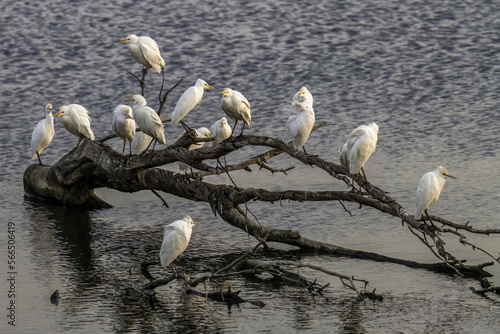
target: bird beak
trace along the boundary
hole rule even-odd
[[[128,103],[135,101],[131,99],[129,100],[124,100],[124,102],[130,102]]]
[[[130,119],[134,119],[133,118],[131,115],[127,114],[126,113],[126,117]]]
[[[298,95],[300,96],[304,95],[304,92],[299,92]]]
[[[118,41],[126,41],[130,39],[125,38],[123,39],[119,39]]]
[[[445,176],[451,178],[457,179],[457,178],[449,174],[445,173],[442,174]]]
[[[192,222],[192,224],[201,224],[198,222]]]
[[[207,87],[211,89],[216,89],[214,87],[207,84]]]
[[[53,115],[55,117],[56,116],[60,116],[61,114],[61,112],[59,112]]]
[[[381,137],[377,134],[378,139],[381,139]]]

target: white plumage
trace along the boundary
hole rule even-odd
[[[54,115],[61,117],[61,121],[65,129],[72,134],[80,138],[79,142],[84,138],[91,140],[95,140],[94,134],[90,126],[91,119],[88,115],[88,111],[82,106],[78,104],[72,104],[68,105],[59,107],[59,112]]]
[[[131,55],[137,62],[147,68],[151,68],[155,72],[160,73],[162,69],[165,65],[165,62],[160,53],[158,45],[155,40],[147,36],[143,36],[139,37],[134,34],[130,34],[126,38],[118,40],[127,43],[128,48]]]
[[[196,136],[199,138],[210,138],[211,132],[208,128],[204,127],[199,127],[201,128],[196,129]],[[200,142],[192,144],[188,147],[188,150],[194,150],[202,147],[206,143],[204,142]],[[180,172],[185,171],[190,167],[189,165],[181,161],[179,161],[179,170]],[[184,135],[184,132],[180,132],[178,139],[179,138],[183,135]]]
[[[229,88],[225,88],[222,92],[221,104],[221,108],[230,119],[236,123],[233,128],[233,132],[237,124],[243,123],[242,131],[240,135],[242,135],[245,124],[250,126],[251,122],[251,106],[247,99],[239,92],[235,90]]]
[[[294,148],[298,150],[303,147],[309,136],[315,123],[315,115],[310,101],[304,100],[302,103],[297,100],[291,106],[289,119],[288,120],[286,126],[292,138]]]
[[[131,145],[131,154],[139,154],[145,150],[147,149],[150,144],[154,139],[141,131],[135,133],[135,135]]]
[[[173,112],[171,118],[172,124],[175,125],[182,121],[182,120],[202,99],[205,88],[215,89],[211,86],[208,83],[201,79],[197,79],[195,85],[190,87],[183,93],[179,99]]]
[[[375,152],[377,141],[379,138],[378,133],[379,129],[377,123],[371,123],[367,125],[361,125],[351,132],[347,141],[340,150],[340,164],[349,170],[351,174],[355,174],[360,173],[371,154]]]
[[[211,137],[215,139],[213,145],[215,145],[230,137],[232,132],[230,127],[225,117],[222,117],[221,119],[217,121],[210,127]]]
[[[52,113],[52,104],[47,104],[45,108],[46,110],[46,118],[38,122],[34,128],[31,139],[30,152],[30,156],[33,160],[37,156],[41,165],[42,165],[40,155],[45,148],[50,144],[53,138],[54,134],[54,123]]]
[[[191,237],[193,225],[198,224],[198,222],[194,222],[190,216],[187,216],[182,219],[165,226],[164,234],[161,249],[159,254],[162,267],[165,267],[172,264],[173,261],[186,249]]]
[[[424,212],[427,214],[427,209],[432,205],[436,203],[445,184],[446,178],[455,178],[454,176],[450,175],[446,169],[442,166],[438,166],[435,170],[425,173],[422,177],[418,185],[416,196],[415,213],[414,215],[417,220],[421,218],[421,217]]]
[[[160,144],[166,145],[166,141],[164,132],[164,128],[160,118],[155,110],[147,106],[147,100],[141,95],[137,94],[133,95],[131,100],[126,100],[124,101],[132,103],[133,117],[139,129],[147,135],[157,140]]]
[[[113,112],[112,127],[113,132],[124,142],[123,151],[124,155],[125,144],[128,140],[130,148],[130,152],[132,153],[131,144],[134,139],[136,130],[136,124],[133,118],[132,114],[133,112],[131,107],[124,105],[118,105]]]

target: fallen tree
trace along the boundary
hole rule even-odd
[[[65,206],[76,206],[90,208],[106,208],[111,206],[99,198],[92,190],[100,188],[108,188],[123,192],[153,191],[166,204],[159,193],[164,192],[193,201],[205,202],[209,204],[214,215],[221,217],[227,223],[254,237],[266,247],[271,242],[285,243],[316,254],[330,254],[377,261],[396,263],[411,267],[454,274],[478,277],[492,276],[483,268],[500,260],[484,250],[466,241],[467,234],[478,234],[487,235],[500,233],[500,229],[477,230],[471,223],[459,224],[440,217],[430,216],[437,226],[417,220],[385,191],[371,184],[360,174],[352,175],[342,165],[294,149],[293,145],[272,137],[247,135],[232,137],[214,146],[208,146],[194,150],[187,150],[190,144],[208,139],[198,139],[193,130],[184,135],[175,143],[165,148],[137,155],[125,156],[116,151],[104,142],[112,136],[93,141],[85,140],[51,166],[33,164],[25,170],[23,182],[26,194],[53,201]],[[316,201],[335,201],[350,215],[343,202],[353,202],[374,208],[385,214],[397,217],[438,258],[438,262],[429,264],[388,257],[379,254],[346,248],[306,238],[295,231],[262,225],[248,209],[247,203],[253,201],[274,203],[285,200],[299,202]],[[286,154],[300,163],[323,170],[334,179],[346,185],[346,191],[297,191],[293,190],[271,191],[264,189],[239,187],[231,176],[232,172],[238,170],[250,170],[251,166],[258,165],[261,173],[282,173],[285,179],[289,168],[275,169],[266,164],[269,160],[281,154]],[[483,252],[492,258],[491,262],[469,265],[448,252],[443,241],[443,235],[452,236],[464,245]],[[250,146],[267,147],[267,151],[233,165],[222,164],[221,157]],[[157,167],[179,161],[183,162],[198,170],[192,173],[182,174]],[[229,174],[231,182],[227,184],[213,184],[203,180],[207,175]],[[180,82],[160,97],[161,106],[158,112],[162,110],[169,92],[177,86]],[[203,280],[193,281],[188,276],[185,281],[194,286]],[[173,277],[166,277],[162,282],[166,285]],[[153,289],[158,285],[152,284],[142,289]],[[323,123],[315,126],[313,130],[326,125]],[[207,161],[216,161],[210,165]]]

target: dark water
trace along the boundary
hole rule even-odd
[[[334,278],[305,269],[300,273],[331,286],[322,298],[294,288],[241,278],[218,282],[242,292],[244,298],[264,300],[266,307],[262,309],[246,304],[232,308],[184,294],[179,282],[156,290],[159,302],[153,310],[132,287],[141,280],[136,264],[158,253],[164,225],[188,213],[202,223],[195,228],[189,247],[176,265],[194,273],[222,266],[254,246],[256,242],[212,215],[208,205],[164,195],[171,209],[162,208],[158,199],[150,193],[124,194],[100,189],[97,193],[114,206],[111,210],[83,212],[25,200],[22,185],[23,170],[29,165],[28,150],[32,128],[44,115],[44,104],[81,103],[90,111],[97,139],[110,133],[113,108],[139,90],[133,78],[113,64],[138,72],[140,68],[117,40],[131,33],[151,36],[158,42],[166,63],[167,87],[184,77],[182,85],[170,94],[166,112],[171,113],[180,94],[200,77],[218,89],[206,92],[202,103],[185,118],[187,124],[206,127],[222,116],[219,93],[226,85],[242,92],[252,104],[252,133],[287,139],[285,106],[300,87],[306,85],[314,96],[317,122],[327,121],[329,125],[310,135],[307,151],[337,162],[339,149],[349,132],[360,124],[377,121],[382,139],[366,166],[367,176],[412,212],[416,185],[422,174],[442,164],[459,179],[449,181],[432,212],[459,223],[469,221],[478,228],[498,228],[500,207],[499,146],[500,3],[492,1],[328,1],[292,2],[173,1],[160,5],[153,1],[48,1],[4,1],[0,15],[0,64],[3,77],[0,98],[3,109],[0,155],[2,234],[2,254],[6,254],[7,221],[15,222],[17,239],[16,328],[11,328],[3,314],[0,329],[23,333],[94,332],[147,333],[180,332],[260,332],[417,333],[428,332],[465,333],[498,333],[499,298],[482,298],[470,293],[469,286],[479,287],[477,281],[449,277],[395,265],[321,256],[298,255],[285,246],[273,245],[279,258],[305,261],[366,280],[385,297],[384,303],[361,303]],[[434,257],[397,219],[349,204],[352,218],[336,203],[286,203],[282,206],[253,203],[249,207],[264,225],[297,230],[305,236],[340,245],[423,262],[436,262]],[[321,190],[344,189],[332,179],[283,156],[270,161],[274,168],[297,166],[287,177],[256,170],[232,175],[240,186]],[[53,163],[76,144],[76,138],[68,134],[56,119],[56,136],[42,156],[44,163]],[[490,259],[448,238],[447,247],[473,264]],[[157,94],[161,76],[151,73],[145,95],[152,107],[158,107]],[[499,237],[468,237],[493,254],[498,254]],[[250,149],[227,156],[229,164],[261,150]],[[0,281],[1,309],[8,307],[6,279]],[[166,126],[167,144],[174,141],[181,128]],[[50,303],[50,296],[57,288],[62,298],[57,306]],[[500,270],[495,266],[488,268],[497,284]],[[6,256],[0,272],[7,276]],[[228,182],[224,176],[206,181]],[[117,140],[108,143],[121,150]]]

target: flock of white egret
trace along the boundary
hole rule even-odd
[[[141,95],[133,95],[131,100],[124,100],[133,106],[118,105],[113,112],[112,130],[124,142],[122,155],[125,151],[125,142],[129,142],[130,154],[137,154],[147,149],[153,141],[166,145],[163,123],[155,110],[147,106],[147,100]],[[90,118],[86,109],[77,103],[59,107],[59,112],[52,116],[52,104],[46,104],[46,117],[35,126],[31,140],[30,155],[33,159],[37,156],[42,166],[40,154],[50,143],[54,135],[54,125],[53,116],[59,116],[65,129],[79,138],[79,144],[83,139],[94,140],[94,134],[90,127]],[[240,135],[242,136],[245,125],[251,125],[251,106],[247,99],[239,92],[230,88],[226,88],[222,91],[221,108],[234,123],[232,130],[224,116],[214,123],[209,130],[203,127],[195,131],[200,138],[213,137],[215,145],[230,137],[238,124],[243,123]],[[375,152],[379,129],[376,123],[359,126],[351,132],[348,139],[340,150],[340,164],[353,175],[362,172],[365,180],[364,166],[369,157]],[[286,127],[292,139],[292,144],[296,151],[302,149],[306,153],[304,146],[315,124],[315,116],[313,106],[313,97],[306,87],[302,87],[292,98]],[[161,265],[165,267],[172,264],[176,257],[186,249],[190,239],[193,225],[198,223],[192,221],[191,217],[187,216],[166,226],[160,254]],[[416,196],[415,216],[418,221],[425,214],[432,224],[427,209],[437,201],[447,178],[454,178],[444,167],[440,166],[434,170],[423,175],[418,185]],[[131,35],[119,40],[126,43],[132,57],[140,64],[144,66],[144,71],[151,69],[159,74],[164,71],[165,62],[160,53],[158,45],[151,37]],[[182,121],[186,116],[201,101],[205,89],[215,89],[202,79],[198,79],[195,84],[184,92],[179,99],[172,114],[171,119],[173,125],[181,123],[186,130],[190,128]],[[190,145],[189,150],[200,148],[204,142]],[[180,162],[179,171],[187,170],[189,166]],[[136,125],[141,131],[136,133]]]

